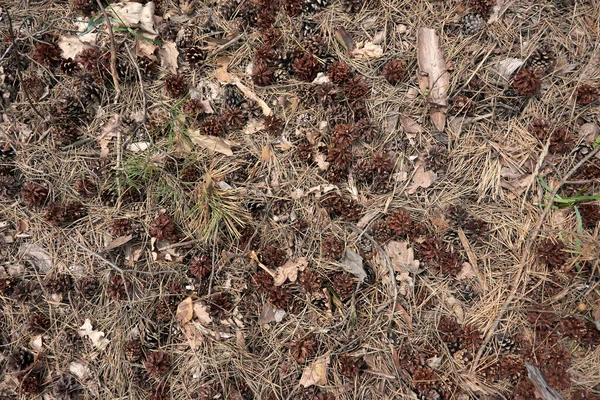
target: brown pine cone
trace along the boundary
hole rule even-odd
[[[550,70],[555,65],[556,61],[556,57],[550,43],[544,43],[537,47],[534,51],[530,57],[528,61],[528,67],[535,71],[540,71],[542,74]]]
[[[86,70],[94,75],[98,74],[98,67],[101,56],[97,49],[93,48],[87,48],[80,53],[77,57],[77,60]]]
[[[342,7],[345,12],[350,13],[356,13],[362,8],[363,4],[363,0],[342,0]]]
[[[460,114],[468,114],[472,112],[474,107],[473,102],[469,97],[463,95],[459,95],[453,98],[452,107],[455,113]]]
[[[125,343],[124,352],[126,359],[133,362],[138,361],[142,358],[143,354],[143,349],[141,340],[138,338],[129,340]]]
[[[62,72],[68,75],[73,75],[76,71],[78,69],[78,65],[72,58],[69,58],[61,60],[60,64],[60,68]]]
[[[520,95],[525,96],[531,96],[538,92],[541,88],[541,76],[539,72],[528,68],[522,68],[514,75],[512,86]]]
[[[273,306],[279,309],[287,310],[287,309],[291,308],[292,302],[292,296],[288,289],[283,287],[276,286],[272,286],[269,291],[269,300]]]
[[[469,5],[473,11],[479,13],[483,15],[487,15],[491,12],[492,8],[496,3],[496,1],[494,0],[469,0]]]
[[[131,230],[131,223],[129,219],[127,218],[122,218],[120,219],[114,219],[110,228],[111,233],[117,237],[121,237],[127,235]]]
[[[303,141],[296,146],[295,150],[295,154],[298,159],[305,162],[309,162],[312,161],[314,146],[308,142],[309,141],[304,139]]]
[[[569,153],[574,146],[575,146],[575,142],[573,136],[568,129],[563,127],[554,130],[550,139],[549,151],[554,154],[564,154]]]
[[[254,59],[257,64],[263,62],[267,64],[267,65],[271,65],[274,60],[276,56],[275,49],[271,46],[267,44],[263,44],[256,49],[254,55]]]
[[[358,76],[348,80],[345,84],[343,88],[344,93],[349,100],[352,101],[363,99],[365,97],[370,93],[370,89],[362,77]]]
[[[121,276],[122,275],[113,275],[109,280],[106,289],[106,295],[110,298],[116,300],[123,300],[128,298],[128,294],[131,290],[131,282],[125,282]]]
[[[78,286],[79,291],[85,299],[90,300],[94,298],[99,292],[100,284],[97,279],[91,278],[84,278],[78,281]]]
[[[419,260],[429,265],[436,265],[443,259],[446,252],[445,247],[439,239],[434,237],[429,237],[424,242],[419,244],[417,251],[419,258]]]
[[[91,15],[97,10],[98,6],[96,1],[94,0],[71,0],[71,3],[73,7],[73,9],[86,16],[90,16]]]
[[[47,67],[51,67],[59,65],[61,59],[60,50],[58,46],[54,44],[49,44],[39,42],[41,43],[37,43],[34,49],[32,58],[37,62]]]
[[[21,349],[16,350],[6,357],[6,371],[12,373],[22,371],[28,368],[33,364],[34,360],[34,356],[28,351]]]
[[[274,47],[278,46],[280,41],[282,37],[281,31],[275,28],[271,27],[263,31],[261,35],[264,42],[268,45],[272,47]],[[292,3],[293,1],[297,2],[302,0],[291,0]]]
[[[151,224],[149,231],[151,237],[158,239],[164,239],[174,241],[178,239],[178,235],[176,231],[176,227],[174,221],[164,213],[161,213]]]
[[[66,211],[66,207],[55,203],[51,203],[46,209],[45,216],[45,220],[55,225],[59,226],[63,225],[68,224],[69,219]]]
[[[316,77],[320,69],[320,65],[316,58],[311,54],[307,54],[307,55],[300,57],[294,59],[293,65],[293,69],[296,76],[301,80],[309,82],[313,81]]]
[[[75,378],[69,375],[63,375],[54,385],[52,389],[52,394],[56,399],[65,400],[74,400],[80,398],[81,393],[82,389],[81,387]]]
[[[209,303],[209,313],[214,320],[220,321],[226,318],[228,313],[232,311],[234,307],[231,294],[224,292],[213,296]]]
[[[50,293],[57,294],[64,294],[68,293],[71,287],[71,279],[69,275],[65,274],[58,274],[44,284],[46,288]]]
[[[273,115],[271,115],[266,117],[264,123],[264,127],[265,131],[271,134],[276,134],[280,132],[283,126],[283,120]]]
[[[318,344],[312,333],[304,337],[298,337],[293,341],[289,345],[289,349],[292,356],[298,363],[302,364],[309,360],[315,356]]]
[[[202,122],[200,126],[200,130],[204,135],[213,136],[223,136],[225,133],[225,127],[222,120],[216,116],[212,116],[207,118]]]
[[[406,63],[401,60],[392,60],[387,62],[383,68],[382,73],[383,76],[390,84],[395,85],[402,81],[406,74]]]
[[[387,152],[382,150],[383,151],[374,152],[371,157],[371,163],[372,169],[375,174],[379,176],[388,176],[392,173],[393,169],[393,163],[391,158]]]
[[[33,334],[41,334],[47,331],[50,327],[50,320],[44,315],[40,313],[30,315],[28,322],[28,327],[29,331]]]
[[[548,121],[542,118],[537,118],[532,120],[529,126],[528,131],[532,135],[540,140],[544,141],[548,138],[550,131],[549,125]]]
[[[320,292],[321,288],[321,280],[319,276],[311,269],[306,269],[301,272],[298,279],[305,291],[309,293],[315,293]]]
[[[586,203],[582,204],[578,204],[577,206],[581,215],[583,227],[587,229],[593,230],[600,221],[600,206],[595,203]]]
[[[321,242],[321,253],[324,258],[334,261],[339,260],[342,256],[345,249],[345,243],[334,236],[330,236]]]
[[[341,272],[334,275],[331,283],[333,289],[338,296],[342,301],[350,297],[354,292],[356,285],[352,275],[345,272]]]
[[[326,53],[327,49],[326,43],[320,35],[309,35],[304,38],[303,45],[305,51],[310,54],[320,57]]]
[[[195,99],[189,99],[184,106],[183,111],[184,113],[192,118],[197,118],[199,115],[204,113],[204,105],[203,105],[201,100]]]
[[[197,66],[206,58],[206,54],[205,52],[201,47],[197,46],[193,46],[189,48],[188,48],[186,52],[186,60],[189,64],[193,66]]]
[[[370,234],[379,244],[383,246],[392,239],[394,234],[386,220],[380,219],[372,224],[370,228]]]
[[[333,130],[331,134],[331,141],[334,146],[341,148],[347,148],[352,145],[355,139],[355,132],[350,125],[346,124],[337,124]]]
[[[236,107],[232,107],[226,109],[222,116],[221,120],[222,120],[223,124],[229,128],[235,129],[239,129],[243,127],[247,120],[246,116],[242,110]]]
[[[552,269],[560,269],[567,261],[569,256],[567,252],[565,252],[566,247],[562,241],[556,241],[556,242],[551,239],[544,239],[538,243],[537,253],[538,257],[542,262],[546,264]]]
[[[361,370],[365,367],[365,363],[362,357],[354,357],[347,354],[343,354],[338,359],[338,370],[341,375],[348,377],[353,377],[358,376]]]
[[[47,199],[48,195],[48,189],[38,184],[33,182],[29,182],[24,185],[21,191],[22,196],[28,205],[33,206],[40,206],[44,204]]]
[[[408,236],[412,232],[413,226],[413,222],[409,212],[402,209],[398,209],[391,214],[387,219],[387,222],[390,228],[394,232],[396,236],[403,238]]]
[[[342,61],[334,61],[330,66],[327,73],[333,83],[337,84],[341,84],[346,82],[353,76],[350,66],[346,63]]]
[[[261,86],[265,86],[269,85],[273,81],[274,75],[273,70],[269,68],[266,62],[262,61],[258,61],[254,66],[251,75],[253,82],[257,85]]]
[[[193,164],[190,164],[183,168],[180,175],[180,178],[182,182],[193,183],[197,182],[201,179],[201,175],[199,170],[197,166]]]
[[[171,367],[170,357],[166,352],[158,350],[160,351],[155,351],[149,354],[144,364],[145,367],[149,375],[156,379],[160,379],[167,374]]]
[[[368,119],[364,118],[359,118],[352,128],[352,136],[357,139],[361,139],[363,141],[367,143],[371,143],[378,133],[377,129]]]
[[[432,171],[445,173],[448,166],[449,160],[448,151],[445,146],[433,145],[429,150],[425,159],[426,164]]]
[[[359,219],[362,212],[362,208],[359,204],[352,200],[346,200],[336,193],[328,196],[323,199],[321,205],[326,209],[329,214],[331,218],[342,217],[349,221],[356,221]]]
[[[34,398],[41,393],[43,389],[43,385],[44,371],[38,368],[28,372],[22,379],[20,389],[21,393],[25,395],[29,398]]]
[[[273,277],[268,273],[261,269],[252,276],[252,283],[258,292],[263,293],[269,292],[273,284]]]
[[[263,251],[259,255],[262,263],[272,268],[276,268],[284,263],[286,259],[286,255],[285,251],[280,248],[273,245],[269,245],[264,247]]]
[[[327,161],[331,163],[330,169],[340,172],[341,171],[346,171],[350,164],[352,160],[352,154],[351,150],[347,147],[342,147],[333,143],[329,147],[327,157]]]
[[[179,75],[169,75],[165,80],[165,88],[168,94],[175,98],[182,97],[187,93],[188,89],[188,85],[183,77]]]
[[[313,93],[314,97],[317,102],[317,104],[321,104],[327,107],[335,105],[338,97],[339,92],[338,88],[334,85],[330,83],[325,83],[323,84],[317,84],[314,86]]]
[[[304,0],[284,0],[283,5],[284,10],[289,16],[293,17],[298,15],[302,13]]]
[[[189,272],[194,276],[199,279],[203,279],[207,277],[212,271],[212,260],[209,254],[203,253],[193,257],[190,263],[189,268]]]
[[[77,180],[74,186],[75,191],[82,197],[90,197],[96,194],[97,188],[95,182],[90,179],[86,178],[82,178]]]
[[[592,85],[588,84],[583,84],[577,88],[577,95],[576,100],[578,105],[588,105],[598,99],[599,93],[598,88]]]

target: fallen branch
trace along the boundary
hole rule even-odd
[[[106,25],[108,30],[110,42],[111,60],[111,66],[110,64],[112,78],[115,89],[115,94],[114,103],[116,104],[120,96],[121,91],[120,86],[118,80],[118,76],[116,64],[117,57],[116,52],[115,40],[110,18],[106,10],[102,4],[101,0],[96,0],[96,1],[104,16]]]

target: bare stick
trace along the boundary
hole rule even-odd
[[[113,31],[109,16],[106,10],[102,4],[100,0],[96,0],[96,1],[102,12],[106,23],[109,35],[111,48],[110,47],[111,55],[111,72],[114,88],[115,86],[115,94],[114,103],[116,104],[121,93],[120,86],[118,80],[118,76],[116,64],[117,57],[116,54],[116,49]]]
[[[510,306],[514,300],[521,281],[526,264],[526,257],[530,254],[533,243],[540,232],[543,223],[550,211],[553,200],[560,189],[571,176],[600,150],[600,146],[589,153],[566,174],[552,192],[550,196],[550,202],[546,206],[543,212],[539,218],[535,228],[525,244],[524,250],[521,255],[521,261],[519,268],[511,285],[512,289],[510,294],[504,303],[494,322],[488,331],[484,340],[477,353],[470,370],[474,372],[488,344]]]

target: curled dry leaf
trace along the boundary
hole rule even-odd
[[[154,21],[155,5],[152,1],[145,4],[135,2],[122,2],[118,3],[113,3],[106,9],[126,25],[131,28],[140,28],[148,33],[157,34],[154,27]]]
[[[309,387],[314,385],[319,386],[323,386],[327,384],[327,369],[330,361],[329,355],[318,359],[304,369],[302,376],[300,380],[300,384],[304,387]]]
[[[232,156],[234,154],[230,147],[238,145],[237,143],[229,140],[214,136],[203,135],[199,133],[199,130],[190,130],[188,133],[190,139],[193,143],[206,149],[213,152],[217,152],[228,156]]]
[[[326,155],[324,154],[320,153],[315,156],[314,155],[314,160],[317,164],[318,168],[323,171],[328,169],[330,164],[330,163],[326,161]]]
[[[140,57],[146,57],[154,61],[157,61],[157,58],[155,54],[157,50],[157,46],[152,42],[140,38],[136,38],[134,52],[135,56]],[[148,37],[150,39],[154,39],[157,35],[153,35]]]
[[[258,321],[259,324],[262,325],[268,324],[272,322],[276,322],[278,323],[282,321],[286,313],[285,310],[273,308],[270,304],[266,303],[263,307],[259,316]]]
[[[192,350],[196,350],[199,348],[200,344],[204,342],[204,336],[201,329],[193,322],[183,325],[182,332],[187,344]]]
[[[492,71],[504,82],[508,82],[514,73],[524,64],[523,60],[515,58],[509,58],[499,61],[492,66]]]
[[[205,324],[209,324],[212,322],[212,318],[210,316],[208,312],[207,306],[204,305],[198,302],[196,302],[193,306],[193,310],[194,314],[200,323]]]
[[[426,88],[429,92],[430,116],[433,124],[439,131],[443,131],[445,123],[445,118],[447,107],[447,93],[449,86],[449,73],[439,43],[439,38],[434,29],[421,27],[418,31],[417,42],[417,55],[420,77],[426,78],[426,87],[420,87],[424,93]]]
[[[67,58],[75,59],[83,50],[88,49],[93,47],[87,44],[82,41],[80,36],[70,35],[64,35],[66,36],[61,36],[58,42],[58,45],[61,50],[61,54],[64,59],[69,59]]]
[[[383,49],[381,45],[375,44],[373,42],[367,41],[362,46],[358,44],[356,49],[352,50],[351,54],[357,59],[380,58],[383,54]]]
[[[432,171],[425,171],[423,162],[418,167],[413,177],[413,181],[411,185],[407,190],[407,193],[413,194],[420,188],[426,188],[430,187],[435,180],[435,173]]]
[[[20,248],[20,252],[24,258],[31,262],[31,263],[39,274],[47,274],[53,267],[53,261],[51,255],[41,247],[35,244],[27,243],[23,243]]]
[[[81,362],[78,362],[74,361],[69,364],[68,368],[69,372],[79,379],[79,380],[84,381],[89,375],[90,371],[89,367],[85,364]]]
[[[168,70],[170,73],[175,74],[177,73],[179,52],[175,43],[171,41],[166,41],[163,45],[158,52],[160,58],[161,66]]]
[[[299,271],[304,271],[308,264],[307,258],[303,257],[299,257],[296,261],[288,260],[281,266],[276,268],[275,272],[275,276],[273,278],[275,286],[281,286],[287,280],[294,283],[297,279]]]
[[[93,346],[100,350],[102,350],[106,348],[111,341],[104,337],[105,333],[101,331],[94,330],[92,325],[90,319],[86,319],[83,325],[79,329],[78,333],[80,337],[88,337],[91,341]]]
[[[347,248],[344,251],[344,252],[340,261],[346,271],[356,276],[362,282],[368,277],[363,267],[363,258],[357,253]]]
[[[419,268],[420,262],[414,259],[414,250],[408,241],[401,242],[391,241],[384,247],[390,259],[395,272],[406,272],[417,273]]]
[[[118,114],[113,114],[110,118],[102,127],[98,135],[98,139],[101,147],[100,158],[105,158],[109,155],[109,150],[108,146],[112,139],[117,136],[121,128],[121,116]]]
[[[105,247],[104,251],[109,251],[113,249],[117,248],[127,243],[131,240],[133,236],[131,235],[125,235],[127,236],[122,236],[117,238],[113,240]]]
[[[456,279],[459,280],[476,278],[478,277],[471,264],[465,261],[462,265],[461,271],[457,274]]]
[[[182,325],[187,324],[193,318],[194,312],[194,306],[193,301],[191,297],[188,297],[182,301],[177,307],[176,316],[177,321]]]

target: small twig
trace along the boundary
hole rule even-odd
[[[470,370],[475,371],[482,356],[486,348],[504,316],[515,299],[523,273],[527,264],[526,260],[530,253],[534,242],[541,230],[541,226],[550,211],[553,200],[560,189],[571,176],[583,165],[593,157],[600,149],[600,145],[589,153],[564,176],[552,192],[549,198],[551,202],[544,209],[543,213],[541,214],[535,227],[525,245],[521,257],[521,262],[511,285],[512,289],[510,294],[502,305],[501,309],[487,333],[485,338],[482,344],[479,348]]]
[[[117,59],[115,41],[110,18],[106,10],[102,4],[101,0],[96,0],[97,3],[103,14],[108,31],[110,40],[111,62],[111,72],[114,88],[115,86],[115,94],[114,103],[116,104],[119,98],[121,91],[120,86],[118,80],[118,76],[116,64]]]
[[[246,35],[242,33],[222,45],[210,53],[210,56],[214,56],[234,45],[237,42],[243,39]]]

